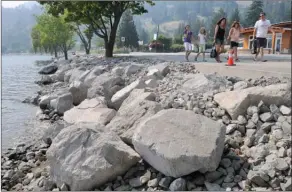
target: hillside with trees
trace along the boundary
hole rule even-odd
[[[32,50],[32,45],[30,35],[32,28],[36,24],[35,15],[40,15],[42,12],[41,6],[36,3],[33,4],[29,3],[30,6],[21,5],[15,8],[2,8],[2,53],[7,53],[11,52],[15,53],[26,52]]]
[[[261,10],[265,11],[268,19],[273,23],[284,21],[291,20],[291,0],[283,0],[273,1],[267,0],[241,1],[230,0],[228,1],[154,1],[155,5],[153,6],[147,3],[143,5],[148,12],[143,11],[138,14],[135,13],[135,9],[129,8],[130,12],[123,11],[122,15],[119,15],[119,22],[114,25],[111,23],[111,18],[107,15],[108,11],[103,10],[108,8],[105,2],[105,7],[97,8],[105,19],[103,24],[101,18],[90,18],[101,22],[94,25],[89,25],[89,21],[90,17],[83,19],[80,15],[83,9],[92,9],[89,7],[83,6],[81,1],[77,5],[71,6],[71,16],[66,18],[73,22],[75,46],[73,50],[83,50],[88,53],[93,47],[107,46],[114,47],[114,45],[121,47],[120,37],[125,36],[129,33],[131,37],[135,37],[135,43],[130,43],[133,48],[137,46],[136,39],[144,42],[144,44],[149,44],[153,39],[153,35],[156,34],[159,26],[159,36],[174,39],[178,43],[182,35],[182,31],[185,25],[189,24],[195,33],[199,32],[200,27],[204,26],[211,37],[214,32],[214,25],[220,17],[227,17],[228,27],[235,20],[239,20],[243,27],[248,27],[253,26]],[[31,36],[31,30],[36,23],[36,19],[35,15],[40,15],[43,13],[42,6],[36,2],[31,2],[15,8],[2,8],[2,52],[7,53],[11,52],[15,53],[33,51],[33,46]],[[127,43],[125,42],[126,47],[130,47]],[[54,11],[63,11],[58,9]],[[113,33],[110,32],[114,29]],[[68,4],[68,2],[62,4]]]

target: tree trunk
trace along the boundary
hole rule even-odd
[[[91,46],[91,39],[89,39],[88,42],[88,54],[90,54]]]
[[[113,53],[114,43],[111,42],[106,39],[104,39],[105,47],[105,51],[106,49],[105,53],[105,57],[109,58],[112,57],[113,57]]]
[[[110,32],[109,41],[106,36],[106,38],[104,38],[106,52],[105,53],[105,57],[113,57],[113,52],[116,36],[118,25],[120,21],[122,15],[118,16],[116,16],[114,20],[114,22]]]
[[[68,51],[66,49],[64,52],[65,60],[68,60]]]
[[[54,50],[55,58],[59,57],[58,56],[57,49],[55,48]]]
[[[91,47],[91,42],[89,41],[87,45],[86,47],[85,45],[85,50],[87,55],[91,54],[90,53]]]

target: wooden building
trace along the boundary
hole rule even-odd
[[[287,22],[282,22],[274,24],[272,24],[272,28],[273,28],[275,32],[274,36],[271,32],[268,33],[267,40],[267,44],[265,48],[265,52],[276,54],[274,53],[291,53],[291,34],[292,22],[290,21],[285,21]],[[243,45],[242,49],[245,50],[250,50],[252,47],[252,43],[254,27],[248,27],[250,28],[245,28],[245,31],[241,33],[243,41],[242,40]]]

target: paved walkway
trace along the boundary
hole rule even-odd
[[[190,57],[190,63],[195,64],[198,70],[204,73],[212,73],[216,72],[221,75],[232,76],[238,76],[244,78],[255,78],[263,76],[286,77],[291,77],[291,55],[266,55],[265,57],[268,61],[264,63],[262,62],[256,62],[252,60],[252,54],[244,54],[240,55],[241,61],[235,64],[237,65],[232,67],[224,66],[227,62],[225,58],[228,55],[222,55],[221,59],[224,63],[216,63],[215,60],[210,58],[208,53],[206,56],[207,62],[199,62],[203,59],[199,57],[198,62],[194,62],[194,52]],[[180,61],[184,62],[184,53],[141,53],[135,52],[137,53],[126,54],[122,54],[125,55],[139,57],[148,58],[152,58],[161,59],[169,61]]]

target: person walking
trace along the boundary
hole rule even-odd
[[[186,54],[185,52],[185,57],[186,61],[189,61],[189,59],[188,59],[190,54],[192,50],[192,45],[191,43],[193,39],[193,33],[191,32],[190,25],[188,25],[185,27],[184,34],[184,44],[185,50]]]
[[[238,21],[234,21],[229,32],[228,38],[226,39],[230,40],[230,49],[234,50],[233,51],[233,53],[235,57],[234,57],[237,62],[239,61],[238,56],[238,49],[240,33],[244,31],[244,30],[243,26],[242,28],[239,22]]]
[[[224,49],[224,40],[226,24],[227,20],[224,17],[220,19],[216,24],[214,36],[214,42],[217,54],[217,57],[215,58],[218,63],[221,63],[220,56],[221,53]]]
[[[205,57],[206,41],[206,29],[203,27],[201,27],[201,28],[198,35],[199,43],[199,51],[197,55],[195,56],[195,60],[196,62],[198,57],[202,52],[203,57],[203,61],[206,62]]]
[[[260,20],[259,20],[255,23],[253,35],[253,39],[256,39],[257,47],[257,51],[254,57],[254,61],[257,61],[257,58],[260,52],[261,56],[260,60],[263,62],[265,62],[268,61],[263,59],[264,55],[264,50],[262,50],[266,47],[267,41],[267,35],[268,31],[271,31],[273,34],[273,36],[275,32],[274,31],[271,27],[271,25],[270,21],[266,19],[266,15],[264,12],[260,13]]]

